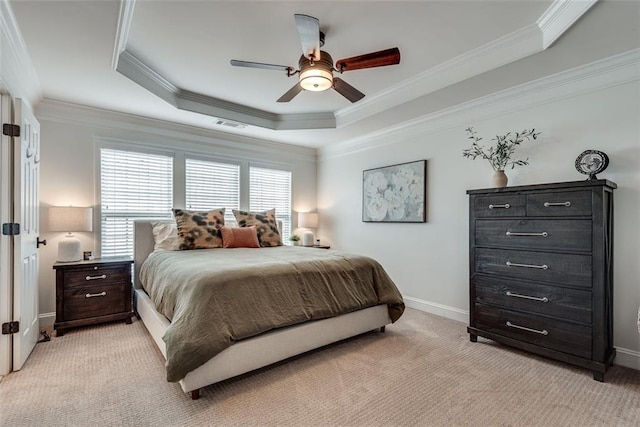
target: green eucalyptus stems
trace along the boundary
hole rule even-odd
[[[482,139],[477,134],[471,126],[464,130],[470,135],[467,137],[473,141],[470,148],[463,150],[463,156],[473,160],[479,157],[488,160],[495,171],[502,171],[510,164],[512,169],[517,165],[519,166],[528,165],[528,158],[524,160],[510,160],[517,146],[526,141],[536,140],[540,132],[536,133],[534,128],[528,130],[526,129],[520,132],[509,132],[503,135],[498,135],[491,140],[497,143],[488,149],[478,144]]]

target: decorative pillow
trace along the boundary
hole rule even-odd
[[[233,210],[233,212],[239,227],[255,226],[257,231],[258,239],[261,247],[280,246],[282,245],[281,237],[278,230],[275,214],[275,209],[262,212],[252,212]]]
[[[155,243],[154,247],[154,251],[173,251],[179,249],[179,244],[177,226],[175,222],[164,222],[159,221],[151,223]]]
[[[257,235],[256,227],[254,226],[239,228],[224,227],[219,227],[222,234],[223,244],[223,248],[259,248],[260,246]]]
[[[217,226],[224,226],[224,208],[208,211],[193,211],[178,209],[173,210],[177,226],[177,231],[179,243],[179,250],[220,248],[223,246],[222,241],[222,235]]]

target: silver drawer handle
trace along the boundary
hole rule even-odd
[[[507,203],[508,204],[499,205],[495,205],[491,204],[489,205],[489,209],[500,208],[508,209],[512,206],[511,205]]]
[[[538,233],[520,232],[513,232],[507,231],[505,236],[533,236],[544,237],[544,238],[548,237],[548,234],[545,230],[545,232]]]
[[[102,297],[106,296],[107,295],[106,291],[103,291],[103,292],[95,294],[87,293],[85,296],[85,298]]]
[[[106,279],[106,274],[102,274],[104,275],[96,276],[86,276],[85,280],[89,281],[92,280],[102,279]]]
[[[542,298],[525,295],[513,293],[509,291],[507,291],[505,296],[520,298],[532,300],[546,303],[549,301],[547,297],[542,297]]]
[[[560,206],[569,207],[571,206],[571,202],[569,201],[565,201],[567,202],[546,202],[544,203],[544,207]]]
[[[509,327],[515,328],[535,333],[543,335],[548,335],[548,331],[546,330],[538,330],[525,327],[514,324],[507,320],[506,325]]]
[[[549,268],[547,264],[541,265],[530,265],[526,264],[512,263],[508,261],[504,264],[509,267],[519,267],[530,268],[547,270]]]

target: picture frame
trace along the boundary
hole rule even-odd
[[[362,218],[362,222],[420,223],[426,223],[426,196],[427,160],[422,160],[369,169],[363,171]]]

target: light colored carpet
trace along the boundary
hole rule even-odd
[[[372,332],[307,354],[263,370],[205,388],[199,401],[192,401],[177,385],[165,381],[163,359],[140,321],[130,324],[116,323],[74,330],[48,343],[38,344],[22,371],[7,375],[0,384],[1,424],[5,426],[207,426],[221,425],[348,426],[416,425],[423,426],[640,426],[640,372],[615,366],[606,375],[606,383],[595,382],[588,371],[534,356],[483,340],[470,344],[464,324],[414,310],[408,309],[403,317],[383,333]]]

